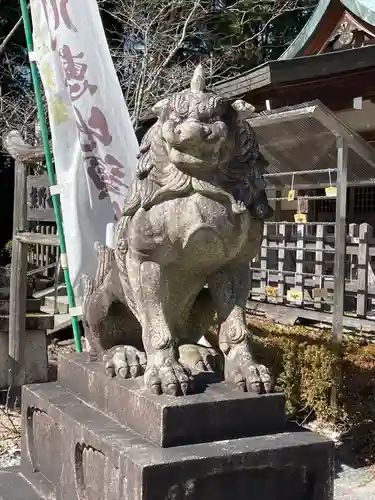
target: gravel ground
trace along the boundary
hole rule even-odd
[[[0,469],[12,467],[18,467],[20,464],[20,455],[19,451],[10,456],[5,456],[0,458]]]
[[[342,465],[335,481],[335,491],[334,500],[375,500],[375,482],[374,469],[367,468],[357,469]]]

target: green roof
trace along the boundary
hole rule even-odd
[[[300,52],[314,33],[331,3],[331,0],[320,0],[316,8],[305,26],[300,33],[286,51],[281,55],[279,59],[291,59],[299,55]],[[341,4],[349,11],[353,14],[369,24],[375,26],[375,0],[341,0]]]

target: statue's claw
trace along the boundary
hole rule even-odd
[[[210,371],[213,372],[222,370],[223,363],[221,355],[211,348],[195,344],[186,344],[179,346],[179,360],[181,364],[191,370],[196,370],[202,372]]]
[[[190,371],[183,367],[178,361],[174,361],[167,352],[159,352],[149,358],[145,374],[145,385],[155,394],[162,394],[162,393],[173,396],[181,395],[185,395],[190,392],[192,379]]]
[[[143,375],[146,365],[146,354],[131,346],[116,346],[106,352],[103,357],[105,367],[105,371],[110,377],[118,376],[125,379],[130,378],[134,378]]]
[[[235,383],[240,390],[259,394],[271,392],[272,386],[272,380],[268,369],[263,365],[257,364],[254,360],[247,346],[241,345],[243,346],[233,346],[228,353],[225,362],[225,376],[226,380]]]

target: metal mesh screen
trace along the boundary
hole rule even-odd
[[[294,186],[299,187],[329,186],[329,172],[320,173],[316,171],[337,168],[336,136],[338,132],[329,129],[312,113],[300,114],[301,106],[296,109],[297,117],[291,121],[290,116],[286,121],[266,119],[259,123],[255,120],[254,127],[259,143],[261,152],[269,163],[266,171],[270,173],[291,172],[291,176],[267,177],[267,183],[270,188],[280,188],[286,185],[290,187],[292,180],[292,175],[294,171]],[[348,184],[354,184],[360,182],[375,180],[375,168],[357,154],[353,149],[349,148],[348,155]],[[332,185],[336,183],[337,176],[336,172],[330,172]],[[281,110],[266,113],[275,115],[282,112]],[[298,171],[309,171],[308,174],[299,175]]]

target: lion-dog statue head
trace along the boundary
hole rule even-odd
[[[262,173],[264,162],[260,154],[255,134],[247,120],[254,113],[254,107],[242,100],[230,101],[210,91],[206,91],[202,66],[196,68],[189,89],[177,93],[158,102],[152,109],[159,119],[145,135],[140,146],[140,154],[136,177],[130,195],[126,201],[123,213],[127,216],[132,215],[140,207],[147,209],[156,204],[178,196],[185,196],[196,192],[230,201],[235,212],[241,213],[248,209],[256,218],[263,219],[270,217],[272,210],[268,205]]]

